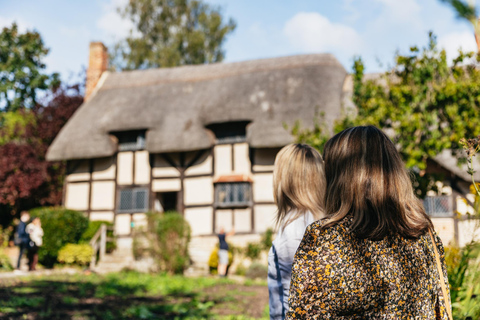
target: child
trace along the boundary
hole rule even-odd
[[[39,217],[35,217],[30,224],[26,225],[26,229],[30,237],[30,244],[28,247],[29,271],[35,271],[38,260],[38,252],[39,248],[43,243],[43,238],[42,240],[44,234],[43,230],[41,226],[41,221]]]
[[[292,144],[283,148],[277,155],[275,161],[273,178],[274,192],[274,199],[278,209],[276,219],[276,225],[279,230],[276,238],[273,243],[268,256],[268,279],[270,320],[284,319],[288,308],[288,299],[292,265],[295,253],[303,237],[306,227],[311,223],[323,217],[325,186],[325,176],[322,157],[316,150],[306,144]]]

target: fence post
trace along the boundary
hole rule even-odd
[[[106,249],[107,231],[107,226],[104,224],[102,224],[101,227],[100,246],[100,255],[99,259],[102,260],[104,259],[106,253]]]

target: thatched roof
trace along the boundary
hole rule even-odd
[[[251,121],[247,128],[247,140],[252,147],[278,147],[291,143],[292,137],[284,128],[284,124],[293,125],[296,120],[300,120],[303,126],[313,127],[315,115],[324,112],[326,124],[330,124],[342,114],[345,105],[344,100],[348,93],[344,87],[347,73],[341,64],[330,54],[314,54],[241,62],[179,67],[175,68],[129,71],[104,75],[96,91],[88,101],[82,105],[61,131],[49,149],[46,159],[55,160],[95,158],[113,155],[117,150],[116,140],[111,137],[111,132],[141,129],[147,130],[146,149],[152,153],[187,151],[209,148],[214,142],[212,134],[204,127],[210,124],[233,121]]]

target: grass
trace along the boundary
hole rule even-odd
[[[227,279],[209,278],[188,278],[181,276],[155,275],[131,272],[122,272],[103,276],[94,274],[62,275],[3,280],[0,286],[0,318],[13,319],[176,319],[206,319],[235,320],[268,319],[268,291],[264,282],[241,284],[235,283]]]

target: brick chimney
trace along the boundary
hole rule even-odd
[[[95,88],[103,72],[107,70],[108,62],[108,52],[106,46],[101,42],[91,42],[89,49],[89,63],[87,73],[86,85],[85,100],[88,100],[90,96]]]

